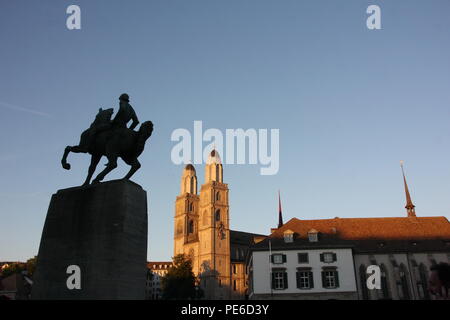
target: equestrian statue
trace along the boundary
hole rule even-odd
[[[150,121],[143,122],[138,131],[132,130],[140,123],[133,108],[129,103],[129,95],[124,93],[119,97],[120,105],[119,110],[113,120],[111,120],[113,109],[100,109],[94,121],[89,128],[81,134],[80,142],[78,146],[66,146],[61,162],[64,169],[70,170],[71,166],[67,161],[67,157],[70,152],[79,153],[87,153],[91,154],[91,162],[89,167],[88,174],[83,186],[89,185],[92,177],[102,156],[106,156],[108,160],[106,167],[91,183],[94,184],[101,182],[107,174],[117,167],[117,159],[120,158],[131,167],[124,179],[130,179],[133,174],[141,167],[138,158],[144,150],[145,143],[152,134],[153,130],[153,123]],[[127,129],[127,123],[132,119],[132,124]]]

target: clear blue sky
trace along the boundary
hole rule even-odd
[[[205,128],[269,128],[280,128],[280,172],[273,176],[260,176],[259,165],[224,165],[224,179],[230,188],[231,229],[266,234],[277,222],[277,190],[281,188],[284,218],[317,219],[338,217],[372,217],[405,216],[405,199],[399,161],[405,159],[405,169],[418,216],[450,216],[450,2],[446,0],[424,1],[380,1],[351,0],[341,1],[257,0],[49,1],[0,0],[0,105],[1,119],[0,152],[0,260],[24,260],[37,254],[44,221],[51,196],[56,190],[82,184],[90,158],[85,155],[70,155],[72,171],[61,169],[60,160],[65,146],[77,144],[81,132],[89,126],[99,107],[118,107],[118,96],[126,91],[141,121],[152,120],[156,128],[141,158],[142,168],[133,179],[147,190],[149,202],[149,260],[163,260],[172,257],[174,204],[183,167],[171,163],[170,152],[175,143],[170,141],[171,132],[178,127],[193,130],[193,120],[202,120]],[[71,3],[81,6],[82,30],[70,31],[66,28],[66,9]],[[366,8],[372,4],[380,5],[382,15],[382,30],[371,31],[366,28]],[[128,169],[121,161],[121,168],[110,174],[109,179],[122,177]],[[204,167],[196,165],[200,183],[204,178]]]

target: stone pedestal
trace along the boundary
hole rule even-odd
[[[79,187],[60,190],[52,196],[43,231],[40,245],[32,292],[32,299],[145,299],[147,248],[147,234],[148,224],[146,191],[140,186],[128,180],[115,180],[84,188]],[[69,289],[66,282],[73,272],[67,274],[67,268],[72,265],[79,266],[80,270],[81,289]]]

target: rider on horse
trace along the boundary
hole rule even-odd
[[[100,111],[95,120],[91,125],[86,135],[84,135],[80,142],[80,148],[87,151],[91,145],[91,143],[99,133],[108,130],[112,130],[118,128],[126,128],[129,121],[134,120],[129,128],[132,130],[140,123],[133,108],[129,103],[129,98],[128,94],[124,93],[119,97],[120,103],[119,111],[117,113],[115,117],[112,121],[109,120],[105,121],[104,117],[109,115],[109,118],[112,114],[112,109],[104,110],[106,111],[111,110],[111,112],[106,114],[102,113],[102,109],[98,110]]]
[[[124,93],[119,97],[120,103],[120,107],[118,112],[112,122],[113,127],[126,127],[127,123],[131,120],[133,120],[132,124],[130,125],[129,129],[133,130],[139,123],[139,121],[134,110],[130,104],[129,103],[129,98],[128,94]]]

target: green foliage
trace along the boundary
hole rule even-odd
[[[26,269],[28,273],[29,276],[32,277],[34,273],[36,266],[37,258],[35,255],[34,257],[27,260],[26,265]]]
[[[28,259],[26,263],[16,262],[10,264],[6,267],[2,269],[1,268],[0,275],[3,279],[4,278],[16,273],[20,273],[23,271],[27,271],[28,275],[32,276],[35,270],[36,264],[36,257],[37,259],[36,255],[35,257]]]
[[[196,278],[192,270],[192,261],[183,254],[180,254],[173,257],[173,265],[162,279],[163,300],[186,300],[199,298],[199,288],[196,287]]]
[[[1,274],[2,277],[5,278],[13,274],[22,272],[23,271],[26,269],[26,264],[18,262],[14,262],[16,263],[12,263],[2,269]]]

